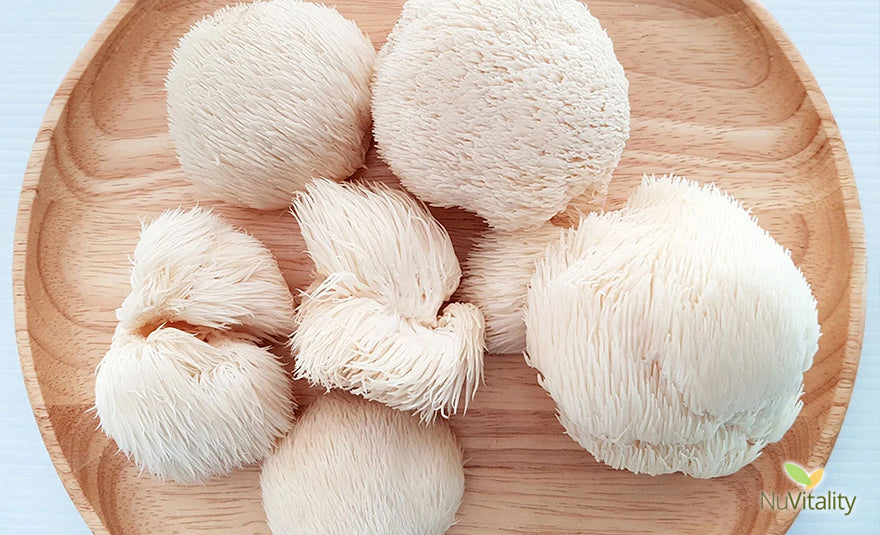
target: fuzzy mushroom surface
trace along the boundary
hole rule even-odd
[[[609,37],[584,4],[576,0],[409,0],[377,59],[373,85],[374,134],[379,153],[407,190],[430,204],[447,207],[458,206],[475,212],[496,228],[508,230],[537,227],[564,210],[577,198],[576,206],[601,204],[629,134],[628,84]]]
[[[316,268],[316,280],[305,293],[297,313],[297,328],[290,340],[295,360],[294,378],[303,378],[327,388],[342,388],[402,410],[414,410],[425,420],[431,420],[438,413],[444,416],[457,412],[461,404],[466,409],[482,379],[485,323],[478,307],[467,303],[451,303],[440,309],[458,287],[461,271],[448,234],[423,206],[402,191],[379,185],[341,184],[319,179],[294,198],[293,211]]]
[[[262,339],[281,341],[289,335],[294,324],[293,311],[293,298],[273,255],[258,239],[235,228],[219,216],[205,209],[196,208],[189,210],[168,210],[143,227],[132,257],[131,290],[117,313],[118,320],[130,330],[150,331],[162,324],[180,322],[221,331],[238,330]]]
[[[528,285],[535,271],[535,265],[550,243],[560,238],[565,229],[547,223],[535,229],[515,231],[502,231],[490,229],[477,239],[466,261],[460,292],[462,298],[476,305],[483,314],[486,326],[486,343],[489,353],[506,354],[522,354],[526,348],[525,324],[524,320]]]
[[[95,386],[96,404],[103,431],[115,441],[119,449],[131,457],[139,468],[155,476],[180,482],[197,482],[228,473],[240,466],[260,462],[289,428],[293,410],[288,376],[277,358],[265,348],[255,345],[252,339],[238,335],[203,337],[174,328],[161,328],[144,337],[120,333],[98,366]]]
[[[755,459],[765,445],[780,440],[793,423],[802,406],[803,375],[812,363],[820,334],[816,304],[808,283],[789,255],[736,200],[711,185],[702,186],[676,177],[646,178],[619,211],[590,215],[556,241],[539,261],[529,288],[526,316],[527,360],[539,373],[539,381],[556,402],[561,422],[569,435],[603,463],[639,473],[661,474],[679,471],[701,479],[732,474]]]
[[[271,0],[225,7],[197,22],[178,43],[166,81],[169,132],[185,174],[203,197],[258,209],[278,209],[288,207],[291,196],[315,176],[341,181],[362,166],[370,141],[370,83],[376,54],[372,43],[355,24],[330,7],[298,0]]]
[[[289,428],[295,406],[286,371],[269,348],[288,335],[294,324],[293,299],[273,256],[258,240],[236,229],[212,213],[198,208],[187,211],[171,209],[144,226],[132,259],[131,292],[117,311],[119,321],[109,350],[96,368],[95,405],[101,428],[140,469],[160,478],[184,482],[199,482],[263,459]]]
[[[453,523],[464,492],[464,478],[462,452],[448,426],[441,420],[426,426],[407,413],[390,409],[380,404],[337,392],[320,397],[302,413],[292,430],[273,454],[263,464],[261,482],[263,504],[272,535],[443,535]]]

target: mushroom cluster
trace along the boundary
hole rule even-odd
[[[725,476],[752,461],[766,444],[779,440],[799,413],[803,375],[818,347],[819,325],[811,289],[786,252],[730,196],[673,177],[647,180],[622,210],[598,216],[612,174],[619,161],[629,130],[628,84],[608,37],[583,4],[574,0],[410,0],[377,59],[372,108],[377,149],[404,186],[425,201],[442,207],[459,206],[481,215],[491,227],[475,244],[466,265],[462,295],[483,310],[489,351],[527,354],[527,361],[539,371],[539,380],[557,403],[561,421],[570,435],[599,459],[615,467],[654,474],[681,471],[697,477]],[[739,401],[709,399],[707,391]],[[609,222],[643,218],[641,225]],[[641,202],[652,208],[634,209]]]
[[[204,209],[168,211],[144,227],[133,257],[130,292],[117,313],[119,321],[110,349],[96,369],[96,407],[102,428],[143,471],[180,482],[199,482],[265,459],[262,482],[265,509],[274,533],[403,533],[440,535],[453,523],[464,489],[463,455],[446,423],[435,421],[466,408],[483,376],[484,322],[477,306],[461,303],[444,304],[457,288],[462,274],[448,234],[423,206],[402,191],[376,185],[337,185],[363,164],[370,137],[370,86],[375,50],[366,35],[332,9],[297,0],[276,0],[223,8],[199,21],[179,42],[166,83],[169,131],[183,169],[201,196],[251,208],[274,209],[291,204],[316,267],[316,280],[297,309],[274,257],[258,241]],[[272,351],[288,346],[295,357],[294,375],[329,389],[343,389],[390,406],[336,392],[318,398],[294,426],[291,377]]]
[[[285,338],[294,326],[293,298],[273,257],[256,238],[236,230],[213,213],[198,208],[189,211],[169,210],[144,227],[132,258],[131,291],[116,313],[119,321],[109,350],[96,368],[95,403],[102,428],[139,467],[157,476],[181,482],[198,482],[263,459],[289,428],[295,404],[283,366],[269,348]]]
[[[441,535],[452,525],[464,491],[463,455],[444,419],[467,408],[483,379],[483,352],[523,353],[554,402],[565,431],[602,463],[644,474],[682,473],[701,478],[729,475],[755,459],[766,445],[782,438],[800,412],[803,378],[819,345],[818,315],[809,284],[786,252],[735,199],[714,187],[671,176],[644,179],[622,208],[602,213],[606,192],[629,135],[629,86],[609,36],[579,0],[409,0],[378,56],[365,33],[333,9],[299,0],[271,0],[224,8],[196,23],[176,48],[166,84],[169,129],[181,166],[201,197],[247,208],[290,208],[316,269],[297,306],[274,257],[259,241],[204,208],[170,210],[144,226],[132,259],[131,291],[117,312],[119,323],[96,373],[95,404],[102,428],[143,471],[180,482],[201,481],[262,460],[263,503],[272,533]],[[471,249],[463,276],[450,236],[423,203],[472,211],[490,226]],[[407,191],[359,180],[341,183],[364,164],[372,124],[379,153]],[[291,379],[303,379],[325,390],[294,424]],[[281,363],[290,349],[293,374]]]

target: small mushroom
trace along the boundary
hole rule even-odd
[[[337,392],[320,397],[302,413],[294,427],[278,448],[263,464],[261,482],[263,504],[272,535],[320,534],[325,535],[441,535],[451,527],[465,491],[462,452],[448,426],[443,421],[421,426],[410,414],[390,409],[379,404]]]
[[[712,185],[703,186],[678,178],[646,178],[620,211],[589,215],[550,246],[538,263],[528,291],[526,322],[528,363],[539,371],[540,382],[557,404],[560,419],[568,434],[603,463],[639,473],[661,474],[679,471],[703,479],[731,474],[755,459],[765,445],[780,440],[802,408],[803,375],[817,350],[820,332],[816,304],[806,280],[785,251],[738,202]]]
[[[294,328],[293,299],[272,255],[257,239],[238,231],[212,213],[197,208],[189,211],[169,210],[144,227],[133,257],[131,292],[117,312],[119,321],[110,348],[95,370],[95,405],[102,429],[137,466],[159,478],[194,483],[226,473],[242,465],[260,461],[288,431],[295,406],[286,371],[267,347]]]
[[[483,318],[476,306],[452,302],[444,308],[442,314],[426,325],[416,319],[388,311],[374,291],[347,272],[333,273],[315,288],[309,291],[299,311],[299,324],[291,346],[296,357],[295,378],[305,378],[328,389],[335,387],[382,402],[397,409],[416,411],[422,419],[431,420],[438,411],[444,417],[457,412],[462,395],[465,411],[481,379],[483,347]]]
[[[547,223],[533,230],[505,231],[490,229],[477,239],[466,261],[460,292],[462,298],[476,305],[485,317],[487,350],[491,353],[513,353],[522,354],[525,350],[525,329],[524,316],[529,282],[535,271],[535,265],[550,243],[560,238],[564,229],[551,223]]]
[[[370,83],[376,54],[372,44],[355,23],[346,19],[331,7],[298,0],[273,0],[225,7],[196,23],[177,45],[166,83],[169,132],[183,169],[201,196],[259,209],[279,209],[288,206],[292,192],[302,189],[309,179],[318,176],[342,181],[363,165],[370,140]]]
[[[377,59],[372,89],[374,130],[378,151],[405,188],[426,202],[443,207],[459,206],[477,213],[493,227],[508,230],[537,227],[568,208],[600,206],[629,134],[628,83],[608,36],[584,4],[576,0],[409,0]]]
[[[482,315],[474,304],[449,303],[438,318],[441,305],[451,297],[460,280],[460,268],[447,233],[420,204],[403,192],[379,185],[338,184],[320,179],[294,198],[293,210],[317,270],[316,281],[305,293],[297,314],[298,326],[290,341],[295,357],[295,378],[305,378],[326,388],[342,388],[399,409],[416,411],[424,420],[431,420],[438,411],[443,417],[457,411],[462,394],[465,409],[482,379],[482,359],[484,348],[484,327]]]
[[[239,330],[261,339],[276,341],[286,339],[295,324],[293,316],[293,298],[274,257],[258,239],[236,229],[217,215],[205,209],[195,208],[190,210],[175,209],[167,211],[150,223],[143,226],[140,238],[132,257],[131,290],[117,313],[118,320],[130,330],[151,331],[161,324],[179,322],[222,331]]]
[[[117,333],[108,352],[98,365],[95,386],[95,401],[102,429],[138,467],[158,477],[186,483],[203,481],[214,476],[224,475],[241,466],[261,461],[290,427],[293,407],[288,377],[277,358],[265,348],[255,345],[253,339],[239,334],[203,336],[170,327],[157,329],[145,337],[129,333]]]

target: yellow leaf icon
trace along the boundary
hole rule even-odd
[[[811,473],[809,477],[809,481],[810,481],[808,486],[806,486],[806,490],[809,490],[815,487],[821,480],[823,476],[824,469],[819,469]]]

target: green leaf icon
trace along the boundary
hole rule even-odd
[[[784,466],[785,470],[788,474],[792,480],[805,486],[810,485],[811,481],[809,476],[805,470],[799,466],[793,463],[785,463]]]

